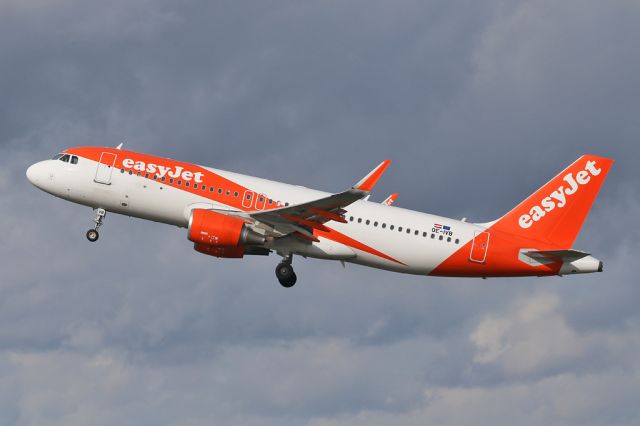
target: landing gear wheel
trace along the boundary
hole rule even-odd
[[[283,287],[288,288],[292,287],[297,282],[297,277],[295,273],[291,264],[285,263],[283,262],[278,265],[276,269],[276,275],[280,283]]]
[[[91,229],[87,231],[86,236],[89,241],[94,242],[98,240],[99,236],[99,235],[98,231],[94,229]]]
[[[96,225],[93,229],[88,230],[86,234],[87,239],[91,242],[97,241],[99,237],[98,229],[103,223],[104,218],[106,215],[106,210],[101,208],[94,209],[95,217],[94,221]]]

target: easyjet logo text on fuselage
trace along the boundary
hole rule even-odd
[[[576,173],[575,178],[572,172],[565,175],[562,179],[568,186],[561,185],[548,196],[542,199],[539,205],[535,205],[526,213],[520,216],[518,223],[521,228],[526,229],[531,227],[534,223],[539,221],[550,212],[557,208],[562,208],[568,203],[568,198],[578,192],[580,187],[589,183],[592,176],[598,176],[602,170],[596,167],[596,161],[587,161],[583,170]]]
[[[200,172],[193,172],[186,170],[181,166],[164,166],[152,163],[147,163],[126,158],[126,159],[122,161],[123,168],[127,169],[131,169],[152,174],[157,174],[158,178],[168,177],[173,179],[180,178],[186,181],[193,181],[197,183],[202,183],[203,179],[204,173]]]

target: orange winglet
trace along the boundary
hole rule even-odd
[[[315,229],[326,232],[330,231],[327,227],[320,223],[312,221],[298,217],[286,214],[282,214],[281,217],[292,221],[309,227]]]
[[[329,220],[336,221],[342,223],[347,223],[347,221],[343,216],[324,210],[318,209],[313,207],[309,207],[309,211],[310,211]]]
[[[381,163],[373,170],[354,186],[353,189],[369,192],[371,191],[376,183],[382,175],[391,162],[391,160],[385,160]]]

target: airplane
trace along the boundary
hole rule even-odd
[[[188,238],[197,252],[220,258],[242,258],[249,255],[267,255],[274,252],[283,258],[276,268],[277,279],[283,287],[292,287],[298,279],[292,266],[293,255],[353,263],[395,272],[431,276],[460,277],[508,277],[565,275],[603,271],[603,263],[588,253],[571,248],[614,160],[592,155],[584,155],[499,219],[484,223],[475,223],[389,206],[397,193],[382,203],[368,201],[372,189],[390,164],[386,159],[349,189],[338,193],[328,193],[301,186],[283,183],[122,149],[121,143],[117,148],[85,146],[66,149],[52,158],[32,164],[26,171],[27,179],[38,188],[56,197],[93,208],[95,226],[86,232],[88,241],[96,242],[107,212],[125,215],[186,228]]]

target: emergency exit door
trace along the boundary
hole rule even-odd
[[[486,258],[489,244],[490,234],[485,231],[476,231],[471,247],[470,258],[471,261],[479,263],[484,263]]]

